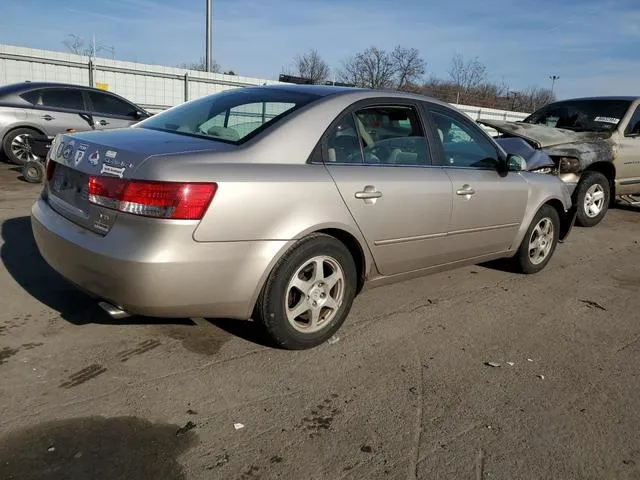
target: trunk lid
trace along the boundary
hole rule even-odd
[[[84,132],[58,136],[52,144],[49,154],[50,161],[54,163],[52,176],[45,184],[43,191],[44,198],[56,212],[80,226],[100,235],[106,235],[114,224],[119,213],[113,210],[90,203],[88,193],[89,177],[94,176],[108,176],[126,179],[134,179],[137,171],[148,158],[159,155],[174,155],[182,153],[213,152],[230,151],[235,146],[207,139],[142,128],[126,128],[117,130]]]

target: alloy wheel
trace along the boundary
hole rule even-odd
[[[544,261],[547,257],[552,248],[554,240],[554,228],[552,220],[548,217],[544,217],[536,225],[532,232],[529,243],[529,259],[533,265],[538,265]]]

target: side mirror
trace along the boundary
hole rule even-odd
[[[516,172],[525,171],[527,170],[527,165],[526,161],[522,156],[515,154],[509,154],[507,157],[507,170]]]

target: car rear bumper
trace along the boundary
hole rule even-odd
[[[277,259],[290,243],[286,241],[208,242],[193,241],[194,222],[173,222],[154,219],[142,219],[121,214],[111,231],[104,237],[93,233],[69,221],[51,209],[44,200],[40,199],[32,207],[32,227],[36,243],[45,260],[66,279],[97,298],[108,302],[131,314],[162,317],[210,317],[246,319],[250,317],[259,289]]]

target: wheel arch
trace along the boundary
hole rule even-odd
[[[592,171],[597,172],[602,174],[606,177],[609,182],[610,188],[610,197],[613,198],[615,197],[615,186],[616,170],[615,166],[612,162],[604,161],[599,161],[589,165],[582,173],[581,177],[584,173]]]
[[[4,134],[0,140],[0,149],[6,154],[4,151],[4,144],[6,137],[16,130],[21,129],[27,129],[32,130],[44,136],[48,136],[43,131],[43,130],[33,125],[29,124],[20,124],[18,125],[14,125],[7,129]]]
[[[566,239],[572,229],[575,217],[576,208],[574,205],[566,212],[562,201],[556,198],[551,198],[544,203],[540,208],[545,205],[547,205],[554,209],[558,214],[560,222],[559,241]]]

